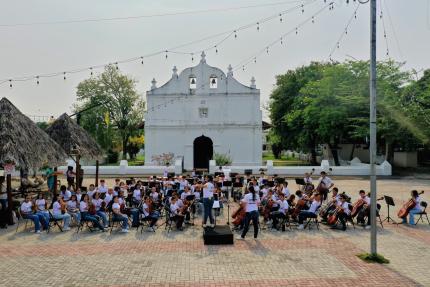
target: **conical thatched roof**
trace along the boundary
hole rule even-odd
[[[21,167],[32,169],[37,169],[46,164],[52,166],[63,165],[67,156],[62,148],[54,141],[30,119],[24,115],[6,98],[0,99],[0,165],[9,162],[13,162]]]
[[[102,150],[92,137],[88,133],[66,114],[64,113],[48,127],[46,131],[49,136],[56,142],[69,154],[74,147],[78,148],[82,157],[90,159],[94,159],[98,158],[102,156]]]

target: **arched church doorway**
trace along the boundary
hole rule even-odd
[[[203,135],[199,137],[197,137],[194,141],[193,145],[194,155],[194,168],[202,168],[209,169],[209,161],[212,159],[213,155],[213,144],[212,140],[208,137],[207,137]]]

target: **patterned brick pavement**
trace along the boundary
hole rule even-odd
[[[62,233],[55,231],[48,234],[37,235],[23,230],[22,226],[17,234],[13,228],[0,231],[0,286],[214,286],[341,286],[430,286],[430,276],[428,272],[430,265],[430,226],[421,224],[417,227],[396,226],[386,223],[383,230],[379,228],[378,250],[392,261],[387,265],[367,264],[354,255],[369,249],[369,232],[358,226],[355,230],[350,227],[346,232],[330,230],[324,226],[319,231],[315,229],[300,231],[294,229],[283,233],[263,230],[259,240],[248,239],[244,241],[235,242],[234,246],[207,246],[203,245],[201,228],[196,226],[183,232],[172,231],[168,234],[162,227],[154,234],[146,231],[142,234],[134,229],[128,234],[112,233],[84,232],[78,235],[73,232]],[[393,189],[389,182],[383,182],[387,189]],[[393,194],[398,198],[404,198],[404,194]]]

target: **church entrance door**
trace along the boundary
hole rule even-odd
[[[207,137],[203,135],[199,137],[197,137],[194,141],[193,145],[194,155],[194,168],[202,168],[209,169],[209,161],[212,159],[213,155],[213,144],[212,140],[208,137]]]

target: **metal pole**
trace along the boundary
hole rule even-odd
[[[377,250],[377,238],[376,215],[376,197],[377,199],[376,191],[376,168],[375,164],[376,156],[376,98],[376,29],[376,0],[370,0],[370,31],[371,35],[370,46],[370,145],[369,149],[370,155],[370,174],[371,210],[370,214],[371,224],[371,254],[376,256]]]
[[[8,225],[12,225],[14,224],[12,215],[13,207],[14,209],[13,202],[12,189],[11,178],[11,174],[7,174],[6,177],[6,185],[8,204],[7,212],[8,216]]]
[[[99,160],[96,160],[96,169],[95,182],[95,186],[98,186],[99,176]]]

